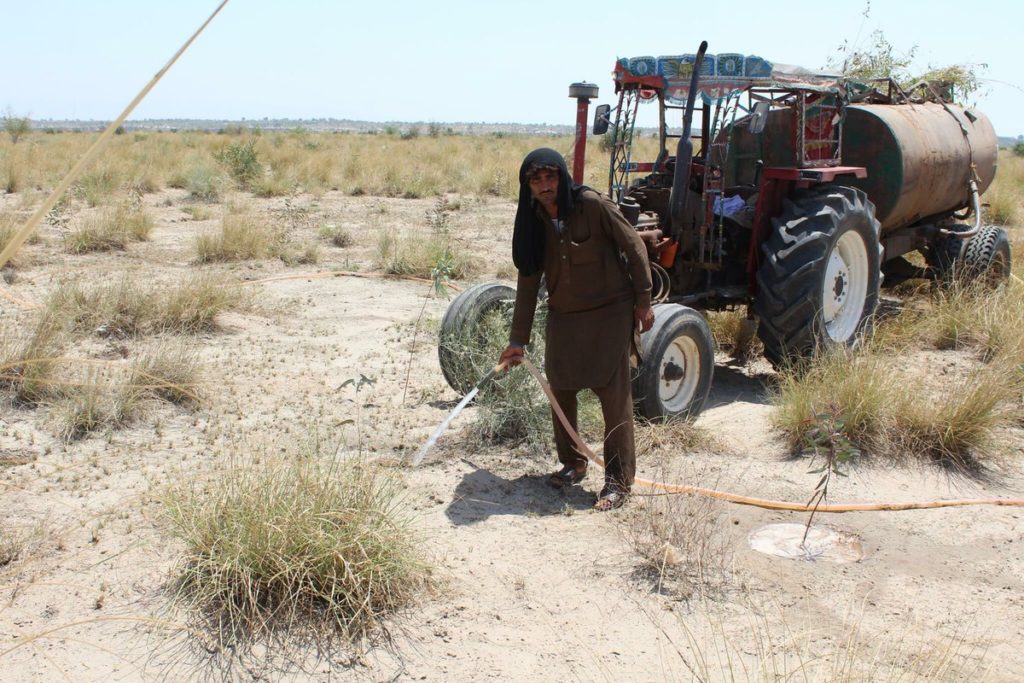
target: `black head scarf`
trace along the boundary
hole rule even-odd
[[[545,239],[544,224],[537,214],[536,203],[533,199],[527,178],[527,172],[532,166],[553,167],[557,169],[559,180],[557,200],[559,219],[567,219],[581,191],[588,188],[573,183],[562,155],[556,151],[548,148],[541,148],[531,152],[525,158],[519,171],[520,190],[512,243],[514,263],[519,272],[525,275],[532,275],[543,268]]]

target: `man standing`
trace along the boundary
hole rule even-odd
[[[520,195],[513,236],[513,259],[519,274],[509,346],[500,355],[513,366],[522,362],[524,346],[529,343],[542,274],[548,291],[545,367],[555,398],[575,430],[577,423],[577,392],[582,389],[592,389],[600,400],[604,424],[605,484],[594,507],[602,511],[620,507],[629,495],[635,474],[635,452],[629,359],[635,326],[648,331],[654,320],[650,302],[652,284],[645,245],[611,200],[589,188],[572,184],[562,155],[544,147],[527,154],[520,169]],[[551,475],[549,481],[556,489],[582,481],[587,469],[587,458],[579,452],[553,412],[555,444],[562,468]]]

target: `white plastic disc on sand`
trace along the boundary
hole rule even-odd
[[[752,532],[748,538],[750,547],[756,551],[785,558],[838,563],[858,562],[866,556],[859,538],[854,535],[838,531],[825,526],[812,526],[808,532],[806,525],[795,523],[777,523],[764,526]]]

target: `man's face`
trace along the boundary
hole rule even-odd
[[[557,171],[553,169],[542,168],[531,175],[528,180],[528,184],[532,194],[533,198],[545,207],[553,207],[557,202],[557,196],[559,181],[559,175]]]

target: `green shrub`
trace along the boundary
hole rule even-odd
[[[234,142],[229,144],[216,155],[216,159],[225,167],[229,175],[243,188],[247,188],[257,179],[263,175],[263,168],[255,149],[255,139],[251,138],[243,142]]]

